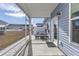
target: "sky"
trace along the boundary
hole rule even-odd
[[[25,14],[15,5],[17,4],[9,3],[0,3],[0,20],[2,20],[8,22],[10,24],[24,24],[25,22]]]
[[[12,24],[25,24],[25,15],[22,11],[16,4],[12,3],[0,3],[0,20],[6,21],[7,23]],[[43,18],[32,18],[32,23],[35,27],[35,24],[41,22],[42,23],[43,22]]]

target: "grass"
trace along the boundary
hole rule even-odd
[[[9,32],[4,33],[6,34],[0,35],[0,49],[3,49],[10,45],[19,40],[25,36],[25,32],[23,31],[13,31]]]

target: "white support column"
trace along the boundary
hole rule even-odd
[[[50,39],[53,43],[54,39],[54,21],[55,20],[51,19],[50,24]]]
[[[27,35],[27,20],[25,16],[25,39]],[[27,40],[27,39],[26,38],[26,40]]]
[[[26,45],[24,51],[23,55],[27,55],[31,56],[32,54],[32,50],[31,37],[31,18],[29,16],[29,19],[26,19],[25,17],[25,37],[27,36],[27,29],[26,31],[27,27],[27,20],[30,20],[28,21],[29,23],[29,32],[30,30],[29,35],[29,41],[28,48],[28,52],[26,54],[26,51],[27,47],[26,49],[27,45]],[[26,40],[26,44],[27,44],[27,38],[24,39]]]
[[[29,32],[30,30],[29,35],[29,40],[31,40],[31,18],[29,16]]]
[[[32,41],[31,34],[31,27],[32,29],[31,24],[31,18],[29,16],[29,31],[30,29],[29,37],[30,43],[29,41],[28,52],[28,56],[32,56],[33,55],[32,50],[32,44],[31,39]]]
[[[51,19],[50,21],[50,41],[51,39]]]
[[[50,20],[50,41],[51,39],[51,18]]]

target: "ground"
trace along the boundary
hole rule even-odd
[[[24,31],[12,31],[8,32],[4,33],[6,34],[0,35],[0,49],[3,49],[17,41],[24,37],[25,35]]]

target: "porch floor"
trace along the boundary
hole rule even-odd
[[[53,44],[49,42],[40,40],[32,40],[32,48],[33,56],[64,56],[64,54]]]

